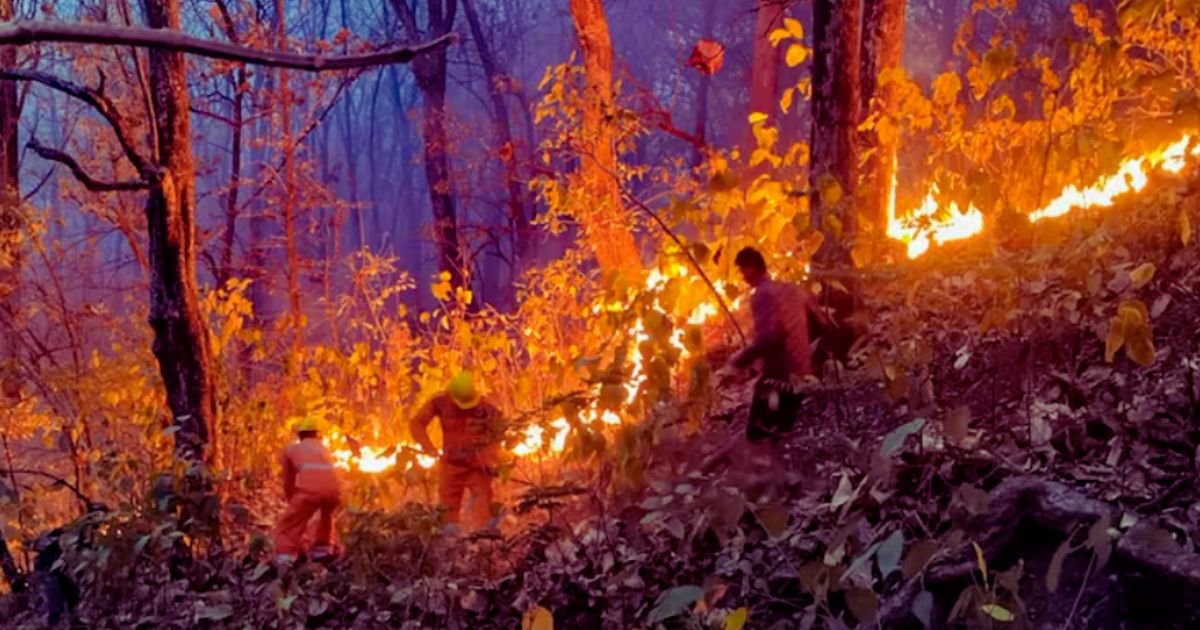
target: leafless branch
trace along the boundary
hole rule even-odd
[[[98,180],[90,176],[73,157],[61,151],[42,145],[35,139],[31,139],[27,146],[44,159],[63,164],[71,170],[77,180],[90,190],[96,192],[134,191],[148,189],[149,183],[143,180],[116,182],[107,182]]]
[[[40,21],[19,21],[0,25],[0,44],[23,45],[40,42],[61,42],[131,46],[178,51],[213,58],[272,67],[282,67],[315,72],[332,71],[409,62],[418,55],[455,41],[458,37],[451,33],[423,43],[389,47],[378,51],[359,54],[332,56],[261,50],[235,44],[197,38],[176,31],[100,24]]]
[[[101,92],[76,84],[51,74],[33,71],[9,69],[0,69],[0,80],[30,81],[40,83],[77,99],[91,106],[107,121],[114,132],[126,156],[142,178],[147,178],[151,172],[148,164],[136,149],[124,118],[117,106]],[[0,31],[6,28],[0,24]]]

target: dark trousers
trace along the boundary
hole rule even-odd
[[[755,385],[747,429],[747,439],[752,442],[760,442],[768,440],[776,441],[783,435],[790,432],[794,429],[801,402],[803,398],[801,393],[793,386],[786,382],[763,377]]]

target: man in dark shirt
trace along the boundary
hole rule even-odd
[[[411,421],[410,431],[414,440],[429,454],[440,457],[439,503],[448,511],[448,522],[458,523],[465,493],[470,491],[471,499],[467,506],[467,526],[474,528],[484,527],[491,517],[492,482],[498,462],[504,427],[499,411],[480,396],[470,372],[461,372],[452,379],[446,391],[428,401]],[[444,447],[440,455],[427,434],[428,425],[436,418],[440,420]]]
[[[737,254],[735,262],[747,284],[753,289],[750,304],[753,320],[753,338],[750,344],[732,358],[733,366],[743,369],[760,360],[762,364],[762,375],[755,385],[746,438],[752,442],[760,442],[790,432],[794,427],[801,400],[799,384],[807,376],[812,374],[812,362],[808,324],[812,304],[804,289],[797,285],[772,279],[767,271],[764,258],[756,249],[746,247]]]

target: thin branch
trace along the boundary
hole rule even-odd
[[[53,481],[55,485],[60,485],[72,491],[77,498],[86,506],[92,506],[94,502],[75,485],[59,476],[46,472],[33,469],[9,468],[0,470],[0,474],[12,475],[15,474],[37,476],[49,479]]]
[[[147,178],[151,172],[149,165],[137,151],[127,129],[124,117],[117,106],[101,92],[71,82],[51,74],[33,71],[9,69],[0,69],[0,80],[30,81],[39,83],[75,98],[91,106],[107,121],[114,132],[127,158],[142,177]],[[5,27],[0,26],[0,32]]]
[[[31,139],[27,145],[32,150],[44,159],[63,164],[71,170],[77,180],[90,190],[96,192],[139,191],[149,188],[149,183],[144,180],[140,180],[116,182],[108,182],[97,180],[88,174],[73,157],[61,151],[42,145],[35,139]]]
[[[193,37],[173,30],[38,20],[40,21],[19,21],[0,25],[0,44],[23,45],[40,42],[66,42],[88,44],[118,45],[177,51],[213,58],[264,66],[289,68],[314,72],[333,71],[410,62],[418,55],[456,41],[458,36],[451,33],[423,43],[391,47],[368,53],[336,56],[293,53],[270,50],[261,50],[235,44]]]

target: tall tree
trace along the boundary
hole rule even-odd
[[[776,98],[778,91],[779,61],[779,49],[774,46],[769,38],[770,31],[780,26],[786,3],[779,0],[757,0],[753,38],[753,56],[751,69],[750,102],[750,111],[766,114],[768,125],[773,125],[778,109]],[[748,135],[749,142],[753,142],[753,135]]]
[[[152,138],[156,167],[145,167],[149,188],[146,204],[151,272],[150,322],[155,334],[153,346],[167,393],[168,402],[180,430],[175,434],[179,455],[194,462],[211,461],[215,450],[216,405],[214,371],[207,327],[201,315],[195,278],[196,242],[195,173],[190,132],[189,97],[184,54],[177,51],[154,49],[149,50],[149,79],[154,112]],[[147,27],[181,31],[179,0],[142,0]]]
[[[484,72],[491,101],[496,148],[503,163],[507,184],[507,199],[509,226],[513,233],[513,249],[514,263],[519,264],[529,249],[530,237],[530,224],[525,202],[524,189],[518,173],[517,158],[508,106],[505,97],[509,80],[501,70],[497,58],[485,33],[474,0],[463,0],[464,9]]]
[[[446,118],[447,53],[443,47],[414,61],[412,68],[423,99],[423,120],[424,164],[439,251],[439,267],[441,271],[449,273],[453,286],[461,286],[467,266],[459,239],[457,211],[449,163]],[[458,0],[424,0],[425,27],[418,26],[417,11],[405,0],[390,0],[399,18],[408,40],[413,43],[423,37],[433,38],[449,34],[455,22]]]
[[[856,227],[856,215],[850,202],[857,183],[856,154],[856,133],[859,117],[859,69],[861,14],[860,0],[813,0],[814,47],[811,146],[811,165],[810,179],[813,192],[812,216],[817,227],[826,231],[826,240],[819,255],[827,263],[846,255],[843,240],[854,235]],[[840,224],[840,230],[833,227]]]
[[[884,111],[891,111],[896,105],[894,85],[879,86],[879,76],[883,71],[900,67],[903,48],[906,0],[864,0],[861,89],[860,102],[864,111],[877,99],[878,106]],[[880,231],[885,228],[885,213],[892,190],[892,180],[896,169],[897,133],[887,134],[870,134],[874,137],[865,139],[869,144],[873,144],[871,155],[864,168],[864,178],[867,184],[862,211]]]
[[[16,84],[10,81],[0,81],[0,309],[9,310],[8,300],[15,291],[19,280],[21,252],[20,247],[22,226],[19,185],[18,141],[17,132],[20,114]],[[0,339],[6,350],[0,352],[0,406],[7,406],[15,401],[19,393],[8,381],[16,381],[15,370],[11,366],[15,344],[8,339]],[[0,531],[0,569],[14,592],[25,590],[25,582],[8,547],[2,531]],[[12,46],[0,46],[0,68],[8,71],[16,68],[16,49]],[[12,21],[15,16],[12,0],[0,0],[0,21]]]
[[[848,270],[857,227],[857,210],[854,201],[857,179],[856,137],[859,120],[861,0],[814,0],[813,9],[814,46],[810,186],[812,193],[811,217],[815,226],[823,231],[825,240],[815,256],[814,276],[822,282],[821,303],[831,310],[837,329],[819,330],[816,334],[820,340],[814,358],[821,363],[831,356],[844,361],[853,340],[861,332],[859,284],[853,273],[836,273],[837,281],[829,281],[830,273]]]
[[[588,207],[578,209],[585,236],[603,272],[630,271],[640,267],[640,257],[628,214],[623,207],[617,173],[614,119],[615,99],[613,83],[613,50],[607,19],[601,0],[569,0],[570,8],[583,57],[584,69],[584,97],[580,134],[581,155],[580,171]]]
[[[179,429],[175,433],[177,455],[195,464],[210,461],[215,453],[214,433],[216,414],[213,366],[207,328],[200,312],[195,273],[196,255],[195,167],[193,161],[185,52],[265,65],[320,71],[346,69],[409,61],[420,53],[443,46],[448,40],[416,46],[404,46],[373,53],[335,57],[266,51],[190,37],[181,33],[180,0],[141,0],[147,28],[118,27],[105,24],[75,24],[44,21],[0,24],[0,44],[23,44],[46,41],[56,41],[143,47],[148,49],[148,92],[153,109],[148,156],[134,139],[129,118],[100,88],[84,87],[51,74],[0,67],[0,80],[38,82],[88,104],[110,125],[123,152],[139,176],[136,180],[108,182],[91,177],[74,157],[31,140],[28,147],[43,158],[65,165],[87,189],[100,192],[145,190],[150,269],[150,323],[154,333],[153,347],[167,394],[168,405]]]

